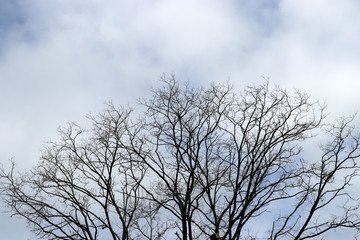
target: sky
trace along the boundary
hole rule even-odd
[[[37,163],[44,142],[57,137],[57,127],[71,121],[86,122],[84,115],[90,112],[96,113],[104,107],[104,102],[112,100],[115,104],[135,106],[137,98],[149,96],[151,86],[156,86],[162,74],[174,74],[179,81],[187,81],[198,86],[230,80],[239,91],[248,84],[261,83],[268,77],[271,85],[277,85],[291,90],[295,88],[310,93],[313,99],[327,102],[329,115],[334,118],[360,111],[360,32],[360,1],[350,0],[198,0],[131,0],[0,0],[0,162],[6,165],[9,158],[14,158],[20,169],[29,169]],[[11,218],[3,208],[0,214],[0,239],[33,239],[22,220],[15,217]]]

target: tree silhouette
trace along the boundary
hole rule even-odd
[[[341,228],[359,229],[360,224],[357,212],[359,204],[350,184],[359,176],[359,138],[351,124],[354,118],[343,118],[332,124],[324,124],[324,106],[316,102],[312,102],[307,94],[297,91],[291,93],[278,87],[271,90],[268,83],[246,87],[242,94],[237,94],[229,83],[214,84],[207,88],[192,88],[189,84],[181,85],[174,77],[168,78],[163,77],[161,87],[152,91],[152,98],[140,99],[138,117],[131,109],[108,104],[106,109],[98,115],[87,116],[92,123],[91,128],[85,129],[73,123],[59,129],[60,141],[49,142],[44,149],[38,165],[28,172],[16,173],[14,164],[11,170],[1,169],[1,192],[12,213],[26,218],[30,227],[39,238],[50,239],[208,239],[220,236],[224,239],[314,239],[323,237],[328,231]],[[311,154],[311,159],[304,158],[302,148],[305,142],[317,134],[327,135],[326,142],[321,145],[322,155]]]

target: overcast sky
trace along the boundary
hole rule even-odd
[[[239,90],[246,84],[263,82],[263,77],[269,77],[271,86],[276,84],[290,89],[295,88],[309,92],[312,97],[328,103],[330,114],[334,117],[355,112],[360,110],[360,1],[352,0],[289,0],[285,1],[265,0],[173,0],[85,0],[0,0],[0,161],[4,163],[13,156],[21,168],[29,168],[35,164],[40,154],[39,150],[45,140],[56,139],[56,128],[72,120],[84,122],[83,115],[89,112],[96,112],[102,109],[105,101],[111,100],[116,104],[133,104],[137,98],[148,95],[151,86],[155,85],[162,74],[175,74],[180,81],[188,81],[197,85],[205,85],[211,82],[222,82],[229,79]],[[33,239],[22,221],[0,212],[0,239]]]

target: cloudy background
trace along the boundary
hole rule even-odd
[[[314,1],[294,0],[281,1],[271,0],[198,0],[192,1],[146,0],[0,0],[0,161],[4,164],[13,156],[21,169],[29,168],[35,164],[39,156],[39,150],[45,140],[56,139],[56,128],[68,121],[84,122],[84,114],[101,110],[105,101],[111,100],[116,104],[134,104],[137,98],[148,95],[150,87],[156,85],[161,75],[174,73],[179,80],[201,85],[229,80],[240,90],[246,84],[263,82],[263,77],[269,77],[272,85],[276,84],[290,89],[295,88],[308,92],[315,98],[328,103],[328,110],[333,117],[360,111],[360,93],[360,1],[344,0],[318,0]],[[0,239],[32,239],[23,221],[17,218],[11,218],[3,210],[0,214]]]

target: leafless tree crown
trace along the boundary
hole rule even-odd
[[[351,186],[357,180],[359,173],[359,137],[352,126],[353,118],[343,118],[333,124],[324,124],[324,106],[311,100],[309,95],[299,91],[289,92],[278,87],[270,88],[268,83],[246,87],[242,94],[237,94],[230,83],[214,84],[207,88],[194,88],[189,84],[181,85],[174,77],[168,78],[163,77],[161,88],[153,89],[151,98],[138,101],[145,109],[137,118],[131,109],[108,104],[106,109],[97,115],[88,115],[92,125],[87,129],[72,123],[59,130],[60,141],[46,143],[38,165],[28,172],[16,173],[14,163],[9,171],[1,167],[0,191],[12,214],[24,217],[35,234],[42,239],[117,239],[121,240],[150,239],[180,239],[185,240],[218,238],[225,239],[315,239],[324,237],[329,231],[342,228],[354,229],[354,235],[360,224],[358,213],[359,202]],[[311,159],[304,158],[302,148],[307,140],[311,140],[317,133],[328,137],[321,147],[322,155],[310,154]]]

